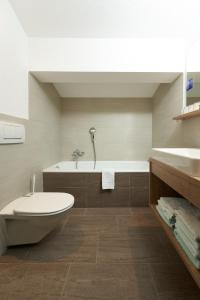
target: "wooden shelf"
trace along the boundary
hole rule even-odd
[[[192,264],[183,250],[177,241],[174,235],[172,230],[163,220],[160,216],[155,207],[155,205],[151,205],[151,207],[153,211],[160,223],[169,239],[175,248],[180,257],[184,263],[186,267],[197,284],[200,289],[200,271]]]
[[[200,178],[192,177],[171,166],[152,158],[150,160],[150,206],[154,212],[156,216],[160,222],[166,234],[175,248],[193,278],[197,284],[200,289],[200,272],[191,262],[177,241],[172,230],[164,221],[160,216],[156,209],[156,206],[160,197],[183,197],[189,201],[195,206],[200,208],[200,197],[199,199],[200,191]]]
[[[197,111],[194,111],[186,113],[181,114],[173,118],[173,120],[184,120],[189,119],[200,116],[200,110],[195,110]]]

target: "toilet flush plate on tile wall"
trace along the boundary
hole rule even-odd
[[[25,141],[25,129],[24,125],[20,124],[3,122],[0,122],[0,144],[13,144],[24,143]]]

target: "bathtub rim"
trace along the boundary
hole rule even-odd
[[[143,168],[123,169],[116,168],[116,169],[113,167],[103,167],[100,169],[79,169],[81,168],[75,169],[64,169],[57,167],[59,163],[60,164],[69,162],[72,163],[74,162],[72,161],[62,161],[48,167],[42,170],[42,173],[103,173],[101,172],[105,169],[114,169],[115,171],[115,173],[149,173],[150,169],[149,162],[148,160],[138,161],[134,160],[136,161],[107,161],[109,162],[113,162],[113,163],[117,162],[131,163],[139,163],[143,164]],[[90,163],[94,163],[91,161],[80,161],[81,164],[81,162]],[[101,162],[107,162],[105,161],[97,161],[97,164]]]

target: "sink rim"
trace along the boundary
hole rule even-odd
[[[157,151],[158,152],[167,154],[180,157],[189,159],[194,160],[200,160],[200,148],[152,148],[153,151]],[[193,153],[190,152],[194,151],[193,152]],[[198,151],[199,153],[196,152]],[[182,152],[179,152],[180,151]]]

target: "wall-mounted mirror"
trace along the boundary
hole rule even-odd
[[[186,61],[186,98],[184,107],[183,112],[186,113],[194,111],[200,110],[200,68],[199,61],[200,45],[200,41],[196,41],[192,43],[191,44],[187,52]]]
[[[186,106],[192,105],[196,103],[199,103],[200,106],[200,73],[196,72],[187,72],[187,76],[186,93]]]

